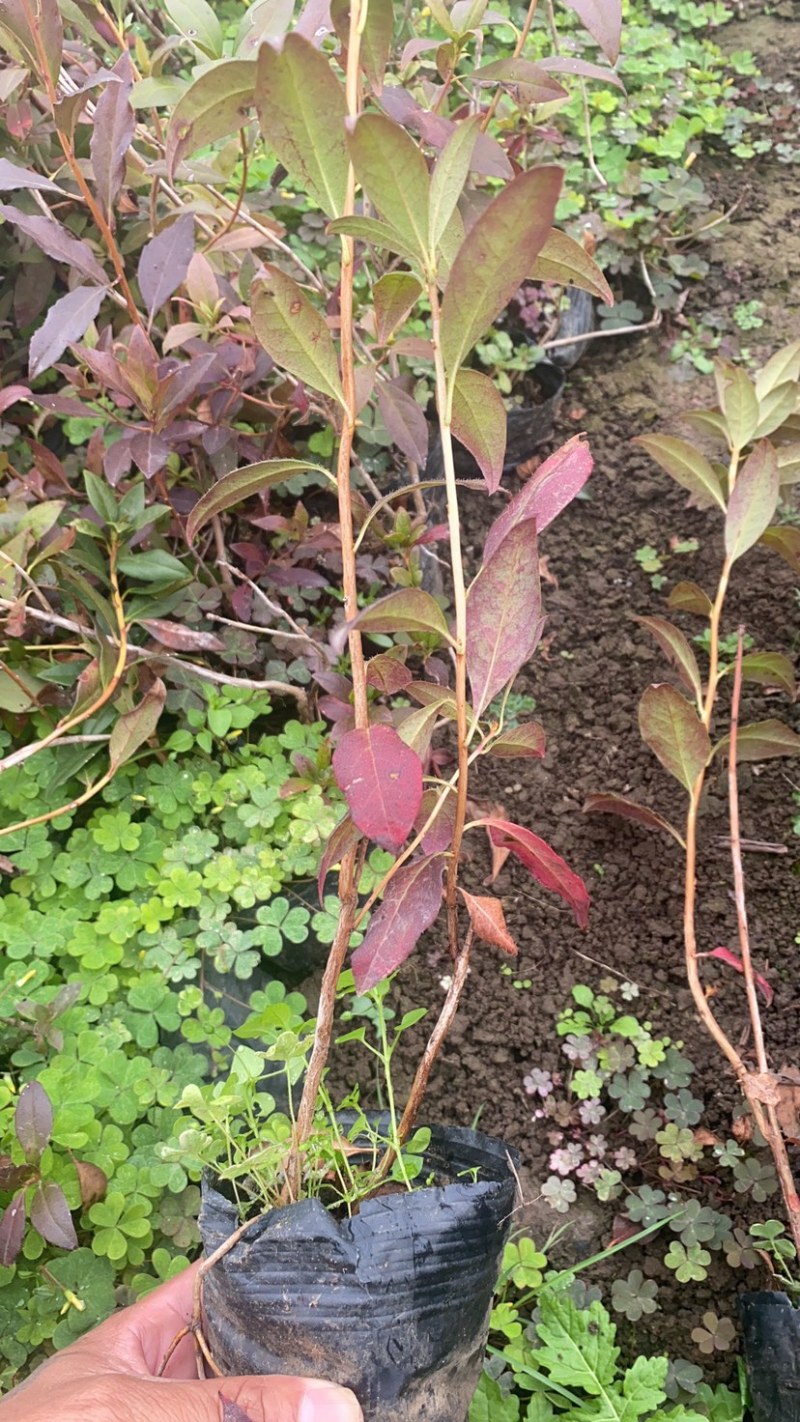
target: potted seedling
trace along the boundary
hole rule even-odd
[[[310,469],[328,483],[338,502],[344,613],[339,671],[319,678],[337,709],[331,740],[333,772],[347,806],[320,864],[320,883],[338,865],[338,918],[312,1023],[283,1018],[244,1023],[243,1036],[262,1034],[264,1053],[239,1049],[229,1081],[186,1096],[196,1121],[182,1143],[188,1156],[215,1169],[206,1179],[201,1222],[205,1251],[191,1324],[206,1366],[216,1371],[319,1373],[354,1387],[368,1418],[463,1420],[480,1371],[492,1291],[517,1192],[513,1159],[507,1147],[471,1131],[417,1126],[422,1095],[465,988],[475,941],[515,953],[499,898],[459,887],[463,841],[477,830],[568,903],[579,925],[586,926],[589,899],[583,881],[533,829],[473,808],[469,769],[479,757],[542,757],[545,731],[535,722],[507,727],[504,707],[516,675],[535,653],[544,626],[536,538],[582,488],[591,473],[591,453],[579,435],[550,457],[489,523],[479,568],[470,579],[463,565],[454,439],[475,457],[488,495],[497,495],[504,461],[507,412],[491,380],[468,364],[473,346],[528,277],[552,278],[612,300],[601,273],[580,245],[552,227],[563,173],[551,165],[517,172],[487,128],[505,89],[524,90],[527,106],[564,99],[558,79],[520,56],[536,4],[532,3],[513,58],[464,76],[463,57],[475,51],[485,4],[431,7],[448,39],[434,42],[442,84],[428,93],[428,108],[391,79],[393,7],[382,0],[333,4],[331,29],[312,6],[291,33],[269,36],[249,58],[224,61],[201,72],[179,102],[167,131],[168,175],[209,137],[209,114],[256,111],[268,148],[326,225],[340,255],[338,277],[329,285],[305,268],[300,281],[286,257],[255,269],[238,317],[335,434],[335,467],[281,458],[226,474],[198,501],[188,520],[188,537],[243,500]],[[407,457],[424,466],[425,418],[397,364],[404,356],[424,365],[435,397],[442,461],[453,616],[409,574],[393,591],[365,605],[359,594],[358,553],[372,524],[392,518],[407,489],[368,500],[354,484],[353,449],[357,426],[374,407]],[[402,1109],[395,1103],[390,1064],[399,1036],[420,1014],[390,1027],[386,982],[443,913],[451,965],[449,986]],[[380,1062],[387,1111],[378,1117],[330,1098],[325,1077],[345,973],[354,975],[344,1017]],[[619,40],[618,5],[595,6],[591,29],[613,63]],[[264,1063],[288,1079],[289,1108],[276,1113]],[[433,735],[451,727],[452,762],[429,756]],[[426,322],[426,336],[394,337],[411,312]],[[444,113],[452,84],[468,95]],[[426,47],[414,40],[401,69]],[[571,59],[577,73],[600,70]],[[364,934],[348,962],[355,932]]]
[[[755,377],[726,361],[715,363],[717,406],[689,413],[684,419],[722,451],[714,460],[689,441],[666,434],[644,435],[636,441],[690,495],[694,503],[715,513],[722,525],[724,554],[716,589],[704,589],[692,582],[678,582],[668,597],[669,607],[705,621],[708,668],[703,676],[692,644],[679,627],[661,615],[637,618],[662,651],[681,685],[663,682],[646,688],[639,706],[640,734],[665,769],[681,784],[688,798],[685,825],[676,827],[657,811],[615,793],[590,795],[585,809],[619,815],[671,836],[684,856],[684,940],[686,972],[697,1014],[730,1065],[755,1123],[772,1154],[792,1237],[785,1248],[800,1251],[800,1202],[787,1147],[798,1135],[798,1072],[789,1065],[776,1072],[770,1064],[759,1006],[759,976],[753,963],[746,903],[737,765],[799,754],[800,735],[776,717],[740,724],[742,684],[762,686],[796,700],[795,672],[790,659],[782,653],[745,649],[743,625],[734,635],[735,655],[726,655],[723,622],[730,582],[742,558],[757,544],[771,550],[800,572],[800,532],[793,524],[773,521],[800,474],[797,409],[800,374],[800,340],[776,353]],[[741,1314],[755,1422],[799,1417],[800,1337],[796,1314],[785,1293],[759,1292],[746,1295]],[[729,832],[738,933],[738,954],[727,947],[702,948],[707,931],[698,928],[697,864],[704,787],[727,764]],[[751,1061],[718,1018],[702,979],[702,963],[707,957],[721,961],[741,973],[751,1030]]]

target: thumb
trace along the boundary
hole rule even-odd
[[[207,1381],[171,1382],[155,1381],[138,1384],[144,1390],[139,1418],[177,1422],[362,1422],[362,1412],[355,1395],[348,1389],[317,1379],[281,1376],[220,1378]]]

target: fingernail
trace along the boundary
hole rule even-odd
[[[297,1422],[362,1422],[362,1414],[360,1406],[353,1392],[347,1389],[322,1381],[310,1380],[305,1383],[305,1389],[298,1408]]]

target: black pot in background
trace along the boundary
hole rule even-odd
[[[354,1389],[368,1422],[464,1422],[482,1367],[492,1298],[516,1199],[516,1162],[504,1143],[463,1128],[434,1128],[424,1167],[452,1183],[378,1196],[363,1203],[354,1218],[335,1219],[316,1199],[272,1211],[252,1227],[206,1277],[204,1288],[204,1327],[213,1357],[225,1374],[292,1374],[322,1377]],[[200,1226],[206,1256],[219,1247],[238,1225],[237,1208],[210,1181],[204,1181]]]
[[[800,1312],[794,1307],[786,1294],[781,1292],[759,1291],[744,1294],[739,1302],[751,1411],[753,1422],[800,1422]]]

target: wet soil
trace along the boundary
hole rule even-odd
[[[516,689],[532,696],[549,740],[544,762],[481,762],[474,780],[474,798],[494,804],[547,839],[588,882],[593,902],[588,933],[579,932],[563,902],[539,889],[523,870],[506,863],[495,885],[521,953],[513,975],[532,984],[516,988],[492,950],[476,951],[465,1001],[428,1090],[427,1117],[467,1125],[479,1115],[481,1128],[511,1140],[522,1153],[527,1204],[522,1216],[539,1241],[566,1219],[571,1226],[555,1255],[563,1260],[585,1257],[610,1241],[614,1206],[600,1208],[585,1189],[569,1216],[556,1215],[538,1196],[553,1145],[522,1084],[530,1068],[565,1069],[554,1024],[574,984],[612,977],[639,985],[638,1015],[682,1042],[696,1069],[691,1091],[705,1101],[704,1127],[728,1137],[739,1097],[729,1072],[699,1023],[685,982],[681,928],[682,868],[680,851],[670,840],[609,817],[583,815],[582,802],[592,791],[611,790],[631,795],[681,822],[682,794],[639,740],[637,702],[649,682],[674,679],[634,614],[665,614],[669,588],[687,578],[714,592],[722,555],[719,525],[711,513],[688,508],[684,496],[630,440],[652,428],[681,434],[680,412],[713,402],[713,382],[668,362],[674,327],[635,341],[600,341],[571,375],[555,442],[585,428],[596,460],[586,499],[577,500],[544,534],[541,551],[557,583],[546,587],[547,640]],[[800,334],[800,172],[766,162],[742,172],[704,161],[704,176],[727,207],[742,198],[733,220],[707,249],[712,274],[691,296],[688,310],[728,313],[742,300],[761,300],[765,325],[745,338],[756,362]],[[797,975],[800,888],[797,839],[791,834],[792,790],[800,781],[795,761],[741,768],[742,834],[748,839],[784,846],[785,854],[747,853],[745,866],[753,954],[776,994],[764,1018],[772,1063],[800,1062],[800,986]],[[736,1293],[754,1279],[715,1263],[707,1283],[679,1286],[661,1263],[667,1242],[633,1249],[610,1275],[639,1266],[658,1280],[660,1312],[628,1332],[636,1351],[666,1351],[705,1364],[689,1336],[706,1308],[734,1317]],[[787,566],[758,548],[739,565],[727,608],[727,630],[743,621],[760,649],[800,652],[795,581]],[[724,781],[712,775],[702,816],[699,915],[700,948],[736,943]],[[799,26],[751,11],[748,19],[721,32],[730,48],[754,47],[767,71],[800,74]],[[430,940],[404,967],[398,980],[403,1007],[441,1001],[448,960],[441,943]],[[727,1031],[749,1051],[742,983],[731,970],[710,962],[703,971],[716,1010]],[[486,499],[466,497],[463,518],[468,563],[476,565],[487,522]],[[800,714],[785,696],[746,696],[747,720],[777,715],[800,731]],[[489,849],[479,834],[469,839],[463,882],[478,893],[490,870]],[[664,557],[666,584],[656,592],[634,555],[647,544]],[[701,1200],[740,1218],[743,1197],[723,1197],[714,1181],[691,1185]],[[410,1033],[396,1068],[401,1095],[424,1036],[424,1024]],[[702,629],[697,619],[674,617],[690,637]],[[775,1201],[753,1206],[755,1219],[777,1213]],[[673,543],[697,539],[694,552],[670,553]],[[722,1376],[733,1369],[729,1356],[717,1360]]]

